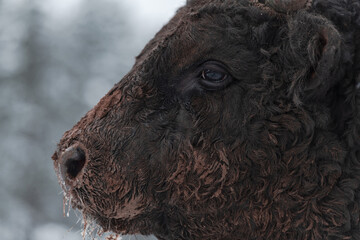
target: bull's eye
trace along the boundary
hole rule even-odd
[[[216,71],[210,69],[206,69],[202,71],[202,75],[201,76],[204,80],[217,82],[225,80],[227,78],[227,74],[222,72]]]
[[[217,90],[224,89],[232,80],[232,76],[229,74],[224,65],[216,61],[210,61],[205,63],[201,66],[201,70],[199,76],[199,81],[203,88],[207,90]]]

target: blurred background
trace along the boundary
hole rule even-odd
[[[51,156],[64,131],[70,128],[89,110],[94,106],[103,95],[130,70],[136,56],[144,46],[154,35],[174,14],[177,8],[184,4],[186,0],[28,0],[0,0],[0,178],[0,240],[78,240],[82,239],[82,217],[78,212],[70,211],[70,217],[63,217],[63,195],[54,172]],[[123,236],[122,239],[155,239],[141,236]],[[104,235],[95,239],[107,239]]]

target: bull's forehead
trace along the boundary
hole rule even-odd
[[[148,73],[155,69],[157,74],[172,75],[180,72],[192,65],[201,63],[207,60],[217,60],[226,64],[232,69],[238,68],[236,60],[241,58],[241,54],[245,52],[243,45],[248,45],[249,41],[248,37],[249,24],[243,16],[247,8],[244,7],[250,3],[243,1],[239,1],[230,0],[226,1],[192,1],[186,6],[180,9],[167,25],[165,25],[147,45],[138,57],[133,70]]]

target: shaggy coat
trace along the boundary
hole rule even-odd
[[[56,172],[67,197],[71,198],[72,206],[81,210],[85,217],[96,221],[104,230],[124,234],[153,234],[160,239],[360,239],[360,0],[316,0],[304,3],[301,9],[277,7],[260,1],[232,0],[192,0],[179,10],[173,18],[144,48],[130,72],[118,83],[70,130],[64,134],[53,157]]]

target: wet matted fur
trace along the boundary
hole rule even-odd
[[[264,1],[226,0],[192,0],[179,10],[174,17],[144,48],[130,72],[91,110],[70,130],[64,134],[53,157],[56,170],[65,193],[71,197],[72,206],[81,210],[85,216],[91,216],[104,230],[124,234],[153,234],[161,239],[360,239],[360,24],[360,0],[316,0],[304,3],[301,9],[279,10]],[[71,171],[63,164],[70,157],[69,149],[81,149],[74,156],[83,155],[81,164]]]

